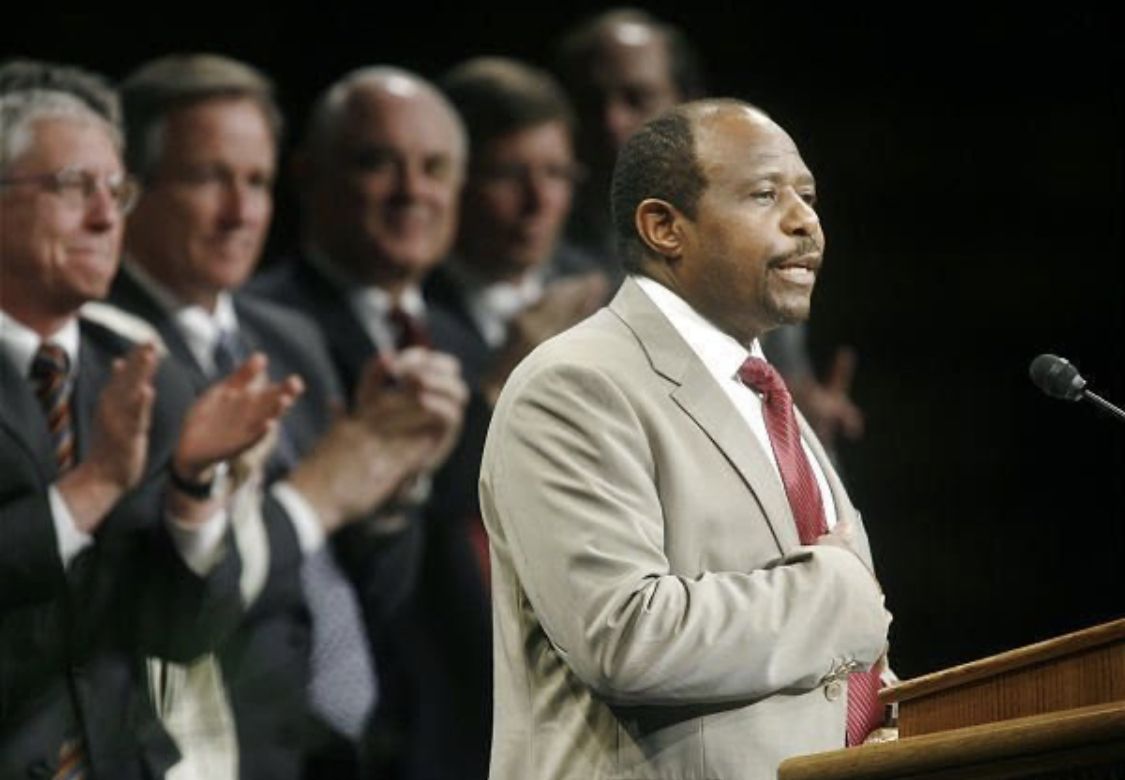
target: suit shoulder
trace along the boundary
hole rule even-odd
[[[316,386],[329,397],[339,396],[329,345],[320,328],[312,318],[303,312],[256,295],[251,292],[239,292],[235,298],[235,307],[243,330],[250,335],[255,347],[265,352],[271,360],[271,372],[298,373],[310,389]]]
[[[598,381],[626,387],[633,384],[638,377],[645,375],[648,364],[645,354],[632,331],[609,308],[603,308],[584,321],[539,345],[513,372],[505,386],[505,394],[512,395],[520,394],[530,387],[562,380],[571,380],[581,382],[598,376]]]
[[[250,288],[238,293],[235,298],[237,311],[240,317],[250,318],[256,325],[285,333],[296,339],[316,328],[314,321],[305,313],[288,305],[267,297],[254,289]]]
[[[253,296],[259,300],[267,300],[276,304],[284,305],[290,308],[304,308],[307,302],[308,289],[302,289],[302,283],[299,277],[302,271],[302,260],[291,257],[275,262],[267,269],[254,276],[242,289],[242,293]]]

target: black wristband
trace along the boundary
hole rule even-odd
[[[169,479],[173,487],[177,490],[192,498],[199,500],[206,500],[212,498],[215,482],[214,476],[206,482],[201,483],[188,481],[179,475],[170,462],[168,468]]]

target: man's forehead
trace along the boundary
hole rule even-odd
[[[102,122],[91,117],[77,116],[56,116],[48,115],[34,121],[28,127],[29,134],[26,146],[14,161],[48,157],[57,158],[61,156],[75,158],[75,164],[81,162],[78,157],[88,157],[91,150],[106,151],[115,163],[119,160],[117,144],[111,132]],[[76,136],[83,136],[82,144],[74,144]]]
[[[392,77],[387,80],[356,90],[350,101],[344,122],[346,133],[364,135],[382,132],[393,123],[416,127],[419,134],[431,135],[431,130],[440,130],[455,139],[458,127],[447,109],[436,96],[403,78]],[[386,88],[387,83],[393,88]]]
[[[805,166],[795,142],[783,129],[764,114],[750,107],[734,106],[706,112],[695,116],[694,127],[695,143],[700,162],[707,168],[709,163],[724,167],[733,159],[757,169],[797,165],[803,170]]]

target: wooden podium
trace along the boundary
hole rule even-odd
[[[789,759],[779,769],[778,780],[869,780],[893,778],[944,779],[1046,777],[1125,778],[1125,618],[894,685],[879,692],[884,703],[898,703],[899,740]]]

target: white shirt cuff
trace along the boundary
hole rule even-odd
[[[57,541],[59,554],[64,570],[68,568],[72,560],[84,549],[94,543],[94,537],[78,529],[68,506],[55,485],[51,485],[48,489],[48,498]]]
[[[271,494],[282,506],[290,518],[302,552],[307,555],[321,548],[325,542],[325,533],[318,516],[313,508],[300,492],[285,481],[279,481],[271,487]]]
[[[225,552],[223,540],[230,521],[227,512],[224,508],[219,510],[202,524],[195,523],[191,524],[182,522],[170,514],[166,514],[167,527],[177,550],[187,566],[199,576],[206,576],[222,558]]]

